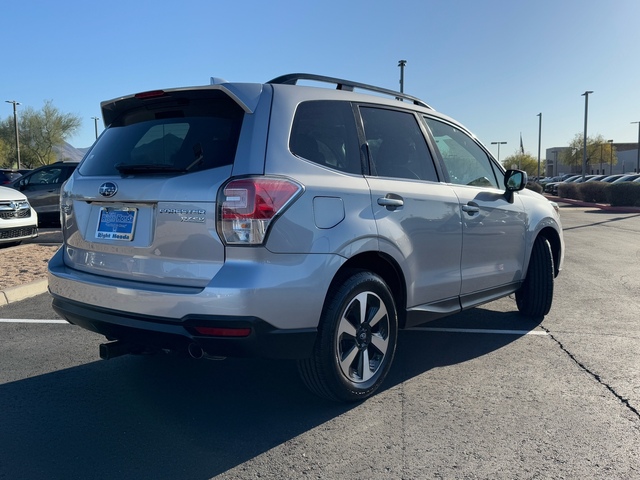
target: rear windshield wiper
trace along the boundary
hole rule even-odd
[[[172,165],[154,164],[117,164],[113,166],[122,174],[139,173],[184,173],[188,170],[184,168],[179,168]]]

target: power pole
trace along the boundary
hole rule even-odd
[[[13,104],[14,127],[15,135],[16,152],[17,160],[17,166],[18,170],[21,169],[19,138],[18,124],[17,115],[17,105],[20,105],[20,103],[14,100],[9,101],[5,102]]]

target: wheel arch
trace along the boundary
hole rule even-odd
[[[545,227],[538,233],[538,237],[542,237],[548,240],[549,244],[550,244],[553,257],[554,265],[554,276],[557,277],[559,273],[561,267],[562,251],[562,242],[559,234],[554,228],[550,227]]]
[[[389,256],[379,252],[371,251],[358,254],[343,264],[334,277],[331,284],[331,288],[337,283],[343,282],[353,271],[369,271],[376,274],[382,278],[390,290],[392,294],[396,307],[398,318],[398,328],[404,328],[406,317],[406,284],[400,268],[396,262]]]

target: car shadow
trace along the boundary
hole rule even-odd
[[[359,406],[327,402],[312,395],[301,385],[294,362],[275,360],[231,359],[221,362],[166,356],[126,356],[107,361],[98,361],[6,384],[0,386],[0,478],[119,478],[212,478]],[[520,335],[483,335],[413,330],[400,332],[396,358],[382,392],[444,365],[453,365],[487,354],[517,340]],[[441,322],[431,322],[428,327],[500,329],[534,329],[538,322],[524,322],[518,314],[475,308]]]

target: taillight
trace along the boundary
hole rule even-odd
[[[273,177],[251,177],[233,180],[224,186],[219,193],[218,198],[217,224],[219,233],[224,242],[228,244],[245,245],[257,245],[263,243],[270,225],[274,218],[281,213],[295,198],[302,190],[302,186],[288,179]]]
[[[160,97],[165,95],[165,92],[162,90],[154,90],[152,91],[143,92],[133,95],[136,97],[134,98],[142,99],[155,98]]]

